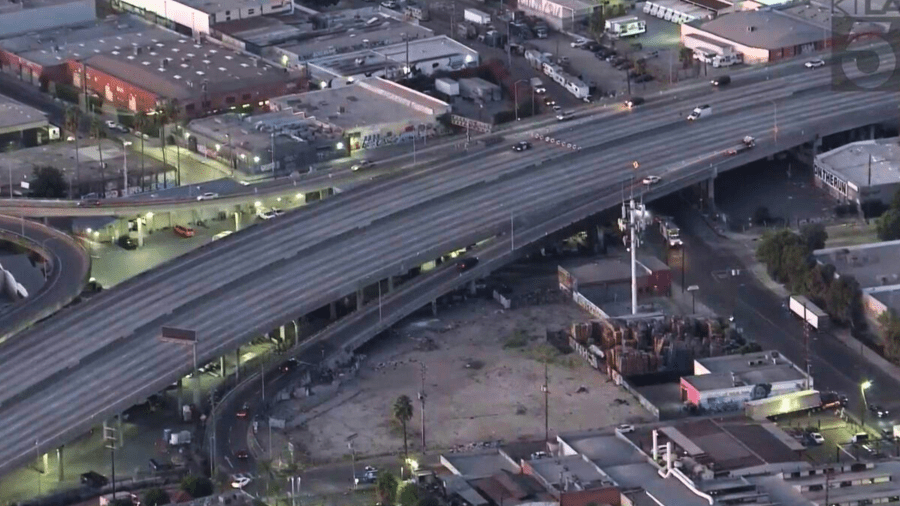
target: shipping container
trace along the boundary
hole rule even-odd
[[[459,83],[455,80],[447,78],[437,78],[435,81],[435,88],[436,90],[449,96],[457,96],[460,94]]]
[[[795,295],[790,297],[789,302],[790,310],[799,317],[806,320],[814,329],[821,330],[828,327],[829,317],[827,313],[819,308],[804,296]]]

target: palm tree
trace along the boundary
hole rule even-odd
[[[144,158],[144,129],[148,124],[146,112],[141,111],[134,115],[134,126],[137,133],[141,140],[141,170],[140,183],[141,191],[144,191],[144,177],[145,173]]]
[[[65,111],[65,122],[66,130],[72,133],[75,145],[76,171],[76,183],[78,187],[78,191],[80,194],[80,169],[79,156],[78,133],[78,129],[80,122],[81,112],[76,106],[68,106]]]
[[[413,407],[411,399],[406,395],[401,395],[396,400],[393,406],[393,416],[402,424],[404,441],[404,458],[408,459],[407,423],[413,417]]]
[[[166,120],[176,124],[176,129],[181,120],[181,111],[177,99],[172,99],[172,100],[165,102],[163,109],[164,113],[163,116]],[[175,136],[173,136],[173,143],[176,148],[176,185],[181,186],[180,160],[180,148]]]
[[[102,150],[103,126],[100,120],[97,116],[91,116],[90,125],[90,134],[98,140],[98,148],[100,165],[101,179],[101,195],[105,196],[106,183],[105,178],[105,168],[103,160]]]

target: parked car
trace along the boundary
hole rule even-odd
[[[875,404],[869,404],[869,410],[879,418],[883,418],[889,416],[890,412],[885,408],[879,405]]]
[[[811,444],[816,445],[820,445],[824,444],[825,440],[821,434],[817,432],[811,432],[808,437]]]
[[[246,475],[242,474],[237,474],[232,477],[232,481],[231,486],[236,489],[242,489],[248,485],[252,481],[250,477]]]
[[[134,239],[127,235],[122,235],[117,241],[118,245],[124,249],[129,250],[134,250],[138,248],[138,243]]]
[[[360,162],[351,166],[351,171],[357,171],[367,169],[374,167],[374,162],[368,160],[364,160]]]
[[[176,225],[173,230],[176,235],[187,238],[195,236],[195,232],[192,228],[180,225]]]
[[[513,151],[520,152],[525,151],[531,149],[531,144],[527,141],[521,141],[517,143],[512,146]]]
[[[199,201],[209,200],[213,199],[218,198],[219,194],[211,192],[207,192],[198,196],[197,199]]]
[[[590,41],[582,38],[577,40],[570,43],[571,48],[584,48]]]
[[[647,186],[650,186],[658,183],[661,181],[661,177],[653,175],[648,175],[650,176],[646,176],[643,180],[643,184]]]
[[[240,419],[245,419],[249,417],[249,414],[250,408],[248,403],[244,403],[241,407],[236,413],[236,417]]]

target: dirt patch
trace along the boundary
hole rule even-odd
[[[391,407],[398,396],[407,394],[413,401],[413,417],[407,428],[411,450],[421,449],[421,405],[417,397],[422,387],[422,363],[425,367],[426,416],[427,441],[429,448],[450,448],[475,442],[500,439],[509,441],[543,435],[544,429],[544,398],[542,391],[546,361],[549,378],[549,422],[551,434],[602,427],[626,421],[649,420],[649,415],[639,404],[573,353],[563,354],[546,341],[546,328],[566,327],[573,321],[581,321],[586,316],[572,304],[552,304],[502,312],[493,302],[472,301],[441,312],[438,319],[415,322],[400,329],[397,336],[380,343],[363,362],[358,379],[342,387],[343,391],[361,391],[351,402],[340,403],[288,435],[303,447],[314,461],[332,460],[347,452],[346,439],[355,433],[354,449],[361,456],[402,451],[402,430],[391,414]]]

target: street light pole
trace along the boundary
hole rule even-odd
[[[123,141],[123,180],[124,178],[123,196],[127,196],[128,190],[128,178],[127,155],[127,148],[133,143],[130,141]]]
[[[777,121],[777,104],[774,100],[770,100],[773,106],[773,129],[774,141],[777,145],[778,126]]]
[[[860,386],[863,401],[861,417],[861,428],[865,431],[865,422],[866,412],[868,408],[867,400],[865,391],[872,386],[872,382],[866,379]]]

